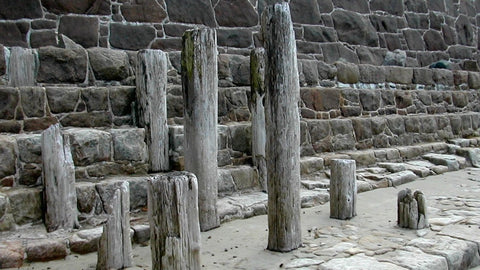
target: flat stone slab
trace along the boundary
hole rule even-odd
[[[403,270],[408,269],[388,262],[381,262],[375,259],[364,254],[357,254],[359,255],[352,256],[348,258],[343,258],[333,259],[321,265],[320,269],[329,270],[340,270],[338,269],[353,270],[376,269],[379,270]]]
[[[411,247],[407,246],[402,249],[399,249],[376,257],[379,261],[388,262],[410,269],[427,270],[435,269],[442,270],[448,270],[448,266],[447,261],[444,257],[435,255],[428,254],[423,252],[419,249],[415,247]]]

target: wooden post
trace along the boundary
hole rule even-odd
[[[198,191],[197,180],[194,174],[187,172],[173,172],[168,174],[155,176],[148,181],[148,214],[150,225],[152,264],[152,270],[160,269],[164,270],[173,269],[190,269],[194,270],[201,269],[200,260],[200,232],[198,208],[197,203]]]
[[[397,204],[398,219],[397,222],[398,226],[402,228],[418,229],[422,229],[428,227],[428,224],[426,212],[427,208],[424,194],[420,191],[416,191],[412,194],[412,190],[408,189],[403,190],[398,193]]]
[[[97,265],[96,270],[121,269],[132,266],[132,248],[130,236],[130,216],[129,212],[130,208],[129,189],[129,182],[123,181],[115,191],[114,195],[111,201],[104,203],[109,203],[112,210],[108,218],[106,223],[103,227],[103,232],[99,241]]]
[[[252,154],[253,164],[257,169],[260,182],[263,191],[267,191],[267,174],[265,154],[266,137],[265,120],[264,98],[265,94],[264,79],[264,71],[265,65],[264,58],[265,52],[263,48],[258,48],[251,51],[250,58],[250,67],[251,89],[249,96],[249,108],[251,112],[252,134]]]
[[[12,47],[10,53],[10,57],[8,63],[8,74],[9,86],[17,87],[24,86],[36,86],[36,72],[38,64],[37,54],[36,50],[32,49],[25,48],[19,47]]]
[[[331,166],[330,189],[330,217],[343,220],[350,219],[356,216],[356,199],[357,195],[356,172],[356,165],[355,160],[350,160],[336,159],[332,161]]]
[[[43,168],[42,172],[43,178],[45,206],[46,206],[45,221],[46,227],[48,232],[54,231],[60,229],[70,230],[78,226],[78,219],[77,202],[75,184],[75,174],[68,136],[61,134],[60,127],[58,123],[43,131],[41,136],[42,162]]]
[[[216,35],[215,30],[205,28],[187,31],[183,34],[181,61],[182,83],[184,106],[184,150],[185,170],[194,173],[198,180],[199,192],[198,199],[199,207],[200,227],[202,231],[206,231],[218,227],[220,224],[216,206],[217,196],[217,136],[218,96],[217,58]]]
[[[300,120],[298,106],[300,98],[295,38],[288,3],[283,2],[267,8],[263,13],[262,22],[262,32],[264,39],[265,54],[266,126],[266,132],[267,138],[266,145],[268,200],[268,220],[269,232],[267,249],[274,251],[288,252],[297,248],[301,245],[301,230],[300,213],[301,209],[300,188]]]
[[[136,93],[138,102],[139,122],[140,127],[145,127],[146,141],[148,147],[150,171],[154,172],[165,171],[169,171],[169,145],[167,121],[167,107],[166,103],[167,89],[167,57],[165,53],[159,50],[142,50],[137,53],[136,84]]]

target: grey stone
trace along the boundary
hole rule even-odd
[[[75,166],[84,166],[92,164],[96,162],[109,161],[112,156],[111,149],[112,135],[109,133],[104,131],[78,128],[65,129],[65,134],[69,135],[73,159]]]
[[[10,47],[17,46],[24,47],[28,47],[27,40],[27,35],[30,27],[28,22],[0,22],[0,44]]]
[[[435,30],[429,30],[424,33],[423,37],[426,47],[427,50],[432,51],[443,51],[447,49],[447,46],[445,42],[441,33]]]
[[[359,60],[361,64],[368,64],[376,66],[381,65],[383,64],[385,56],[386,56],[387,50],[383,48],[374,48],[363,46],[359,46],[356,48],[356,52],[358,56]]]
[[[153,0],[147,0],[145,1],[137,1],[133,3],[125,2],[121,7],[121,12],[126,21],[131,22],[142,22],[161,23],[165,19],[167,15],[162,5],[157,2]]]
[[[372,24],[378,32],[389,32],[393,33],[397,32],[398,26],[396,17],[392,16],[384,16],[372,14],[371,16],[370,14],[370,20]]]
[[[309,24],[313,25],[321,23],[321,19],[319,7],[323,7],[318,5],[317,1],[299,0],[290,2],[290,8],[292,20],[295,23]],[[326,4],[327,9],[333,7],[331,2]]]
[[[423,270],[432,269],[448,269],[447,262],[445,258],[441,256],[431,255],[423,252],[419,249],[414,247],[407,247],[400,249],[378,256],[377,259],[382,261],[394,263],[394,264],[410,269],[425,269]]]
[[[405,6],[408,11],[413,11],[419,13],[427,13],[428,11],[426,0],[406,0],[405,2]]]
[[[41,6],[40,1],[32,0],[27,0],[25,1],[2,1],[1,6],[2,4],[2,9],[0,12],[0,18],[6,20],[16,20],[24,18],[28,18],[32,19],[37,18],[41,18],[43,15],[42,7]]]
[[[402,66],[402,67],[406,66],[406,61],[407,57],[405,51],[397,50],[396,50],[392,52],[390,51],[386,53],[383,65],[388,66]]]
[[[22,101],[22,106],[25,116],[30,117],[41,117],[45,115],[45,89],[38,87],[20,87],[20,94]]]
[[[137,225],[133,225],[132,228],[134,232],[133,240],[137,243],[147,245],[150,240],[150,227],[149,225],[139,224]]]
[[[82,1],[60,0],[42,0],[42,4],[47,10],[56,14],[62,14],[73,13],[82,14],[87,13],[85,14],[100,15],[110,15],[110,2],[107,0],[100,0],[95,2],[91,1]]]
[[[20,268],[23,264],[24,257],[24,253],[25,253],[22,241],[2,241],[0,244],[0,263],[1,261],[0,267],[5,268]]]
[[[447,45],[452,45],[457,43],[457,35],[455,29],[445,24],[443,24],[442,27],[442,32],[444,40]]]
[[[431,162],[436,165],[440,165],[447,166],[450,172],[451,171],[455,171],[460,169],[461,167],[461,163],[463,162],[459,161],[460,157],[452,156],[453,155],[439,154],[431,153],[423,156],[423,158]]]
[[[407,12],[405,15],[409,27],[415,29],[428,29],[429,27],[429,19],[427,14],[420,14]]]
[[[404,5],[403,1],[399,0],[391,0],[387,1],[381,0],[372,0],[374,1],[370,1],[370,9],[372,12],[378,10],[385,11],[393,15],[400,16],[402,16],[404,11]]]
[[[14,119],[17,106],[20,99],[18,90],[15,88],[5,87],[1,87],[0,90],[0,114],[3,116],[0,118],[11,120],[9,119]]]
[[[128,77],[130,68],[128,56],[125,51],[116,50],[112,50],[104,48],[91,48],[87,50],[89,57],[90,64],[93,70],[96,80],[105,80],[109,81],[113,80],[120,81]]]
[[[14,175],[16,171],[16,161],[18,154],[17,146],[15,138],[11,136],[5,135],[0,135],[0,179],[10,175]]]
[[[228,27],[249,27],[254,26],[258,24],[258,17],[257,13],[252,5],[248,0],[233,1],[223,0],[219,0],[214,9],[218,25]]]
[[[177,22],[187,23],[202,24],[211,27],[215,27],[216,23],[214,17],[214,11],[211,2],[207,0],[194,1],[184,0],[166,0],[165,2],[166,4],[170,21]],[[203,12],[197,12],[201,10]]]
[[[302,157],[300,161],[300,170],[302,175],[306,174],[310,174],[324,169],[324,163],[323,158],[317,157]]]
[[[11,209],[15,223],[19,225],[23,225],[29,223],[41,221],[43,213],[42,198],[42,193],[41,189],[33,188],[15,188],[5,192],[9,200]]]
[[[144,129],[111,129],[110,132],[113,138],[114,158],[117,162],[119,160],[138,161],[145,161],[147,158],[147,147],[144,141],[145,135]]]
[[[404,84],[411,84],[413,79],[413,70],[412,68],[408,68],[398,67],[389,66],[384,68],[386,73],[386,81],[389,82]]]
[[[462,45],[472,46],[473,45],[474,37],[474,30],[467,16],[466,16],[462,14],[457,18],[455,25],[456,30],[457,30],[458,39],[458,43]]]
[[[318,42],[335,42],[337,41],[337,37],[335,32],[334,29],[326,27],[315,25],[306,25],[303,27],[304,33],[304,37],[307,41]]]
[[[253,40],[252,31],[247,29],[217,29],[217,44],[220,46],[232,47],[243,48],[247,48],[253,45]]]
[[[108,89],[109,93],[109,97],[112,113],[117,116],[128,115],[132,114],[132,110],[133,110],[132,106],[135,101],[136,97],[135,92],[135,87],[119,87],[111,88]]]
[[[405,164],[401,163],[395,163],[383,162],[377,164],[379,167],[387,169],[389,172],[394,173],[395,173],[407,170]]]
[[[360,75],[358,65],[342,62],[335,62],[335,65],[337,69],[337,75],[338,81],[345,83],[351,83],[349,84],[357,83],[359,80]]]
[[[361,151],[357,151],[349,153],[351,159],[355,160],[357,165],[360,166],[369,166],[376,163],[376,158],[373,150],[363,150]]]
[[[28,163],[41,163],[42,159],[41,158],[41,145],[40,141],[41,135],[39,134],[23,134],[16,137],[18,148],[18,155],[21,161]]]
[[[417,84],[432,85],[434,84],[433,75],[434,71],[432,69],[422,68],[417,68],[413,69],[413,83]]]
[[[364,111],[375,111],[379,109],[381,100],[381,94],[379,91],[365,90],[359,90],[359,93],[360,101]]]
[[[407,269],[392,263],[386,262],[380,262],[373,257],[367,256],[362,253],[356,255],[346,258],[336,258],[332,259],[325,263],[321,265],[321,269],[327,270],[344,269],[356,270],[365,269],[392,270],[402,270]]]
[[[70,112],[74,111],[80,96],[79,95],[79,88],[64,87],[66,88],[60,87],[47,87],[46,90],[47,98],[51,113],[61,113]]]
[[[218,171],[218,183],[217,181],[218,187],[218,192],[221,194],[230,194],[236,191],[235,183],[234,183],[232,175],[228,169],[224,168],[219,168]]]
[[[91,87],[93,88],[83,88],[81,91],[81,95],[82,99],[85,103],[88,112],[97,111],[104,111],[108,110],[108,92],[107,88],[99,88],[95,87],[95,88]]]
[[[75,233],[68,239],[69,243],[70,250],[75,253],[84,254],[97,251],[99,239],[103,231],[103,227],[97,227],[97,228],[82,230]]]
[[[240,152],[247,153],[247,155],[251,154],[251,128],[249,124],[237,124],[235,125],[229,126],[230,131],[232,138],[232,149]]]
[[[83,112],[81,113],[72,113],[67,115],[63,118],[60,121],[63,126],[74,127],[110,127],[112,124],[112,118],[110,112],[93,112],[89,113]]]
[[[360,74],[360,81],[366,83],[380,83],[385,82],[385,74],[383,68],[381,67],[371,65],[367,65],[361,64],[363,65],[358,65]]]
[[[99,35],[98,31],[99,25],[99,20],[97,17],[85,16],[70,15],[60,16],[59,26],[58,30],[60,34],[64,34],[77,43],[81,45],[85,48],[93,47],[98,45]]]
[[[47,83],[81,83],[85,81],[87,70],[87,53],[82,49],[66,49],[50,47],[46,47],[38,49],[39,63],[39,68],[37,76],[37,81]]]
[[[57,44],[57,35],[55,31],[56,30],[42,30],[44,31],[39,31],[31,32],[30,37],[30,46],[33,48],[37,48],[49,46],[56,46]]]
[[[407,30],[403,30],[403,34],[407,43],[408,47],[410,50],[421,51],[425,50],[425,45],[420,31],[412,29],[405,29]]]
[[[259,187],[259,183],[257,177],[257,175],[251,166],[238,166],[238,167],[234,167],[230,169],[229,170],[235,184],[237,190],[241,190],[258,188]]]
[[[156,30],[152,26],[144,25],[125,24],[117,23],[111,23],[110,26],[110,39],[109,39],[111,46],[121,49],[132,50],[136,50],[148,48],[150,43],[156,36]]]
[[[150,48],[153,49],[158,49],[167,52],[172,52],[181,50],[182,42],[181,38],[166,38],[164,39],[157,39],[153,41]]]
[[[330,64],[340,60],[352,63],[359,63],[359,59],[356,53],[349,48],[339,43],[321,43],[320,46],[323,53],[324,59],[325,62]]]
[[[343,9],[361,13],[369,13],[369,9],[368,2],[365,0],[355,0],[351,1],[347,0],[333,0],[333,3],[335,7],[339,8],[343,8]]]
[[[388,127],[392,133],[397,134],[395,135],[400,135],[405,133],[405,125],[403,117],[395,116],[393,117],[388,117],[387,119],[387,123]]]
[[[350,44],[359,45],[364,45],[374,47],[378,46],[378,38],[375,30],[371,24],[369,20],[359,15],[359,14],[348,11],[339,10],[335,10],[332,14],[334,24],[338,34],[339,40],[346,42]]]

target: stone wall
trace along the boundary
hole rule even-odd
[[[181,36],[185,30],[201,25],[217,28],[220,53],[241,53],[260,44],[259,27],[259,17],[268,0],[147,0],[143,1],[125,0],[80,0],[74,1],[52,0],[27,0],[23,1],[6,1],[0,13],[0,43],[7,47],[16,46],[35,48],[47,46],[64,46],[61,34],[85,48],[97,47],[136,50],[148,48],[170,51],[179,51],[181,47]],[[296,34],[298,51],[302,57],[333,63],[341,58],[349,62],[378,65],[391,62],[391,58],[385,59],[387,52],[399,49],[405,53],[400,64],[406,66],[427,66],[438,60],[453,60],[466,70],[478,70],[479,49],[480,2],[471,0],[296,0],[290,0],[290,6]]]

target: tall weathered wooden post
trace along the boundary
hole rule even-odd
[[[197,201],[198,192],[197,179],[192,173],[184,172],[174,172],[168,174],[156,176],[148,181],[148,213],[150,226],[152,261],[152,269],[159,270],[167,270],[188,269],[197,270],[201,269],[200,260],[200,231]]]
[[[99,243],[96,270],[122,269],[132,266],[132,249],[130,233],[130,210],[129,183],[126,181],[119,183],[118,187],[115,191],[112,201],[104,202],[110,204],[108,209],[111,209],[106,223],[103,227],[103,232],[100,238]]]
[[[331,163],[330,192],[330,217],[343,220],[350,219],[356,216],[357,185],[356,182],[356,164],[355,160],[338,159],[334,159]]]
[[[184,106],[184,148],[185,170],[194,173],[198,179],[199,193],[198,199],[200,227],[203,232],[218,227],[220,224],[216,206],[217,196],[217,136],[218,100],[217,56],[216,33],[214,29],[201,28],[187,31],[183,34],[181,61],[182,83]]]
[[[46,209],[45,218],[46,229],[50,232],[59,229],[70,230],[78,226],[78,219],[77,202],[75,186],[75,174],[73,161],[71,153],[69,140],[66,135],[62,135],[59,124],[56,124],[51,126],[42,133],[41,140],[42,155],[44,195]]]
[[[266,137],[265,120],[265,109],[263,104],[265,95],[264,78],[264,74],[265,64],[264,60],[265,52],[263,48],[258,48],[251,51],[250,58],[250,67],[251,89],[249,96],[249,108],[251,113],[252,133],[252,153],[253,165],[257,168],[260,182],[263,190],[267,192],[267,174],[265,154]]]
[[[300,125],[298,103],[300,98],[299,85],[295,38],[288,3],[281,3],[267,8],[264,12],[262,18],[262,32],[264,40],[265,54],[266,128],[267,139],[266,145],[268,200],[268,224],[269,228],[268,245],[268,250],[287,252],[297,248],[301,245],[300,206],[301,208],[300,189]]]
[[[154,172],[165,171],[169,170],[169,145],[167,121],[167,107],[166,103],[167,89],[167,57],[165,53],[159,50],[142,50],[137,53],[136,82],[136,93],[138,102],[139,122],[140,127],[145,127],[146,141],[148,147],[150,171]]]

